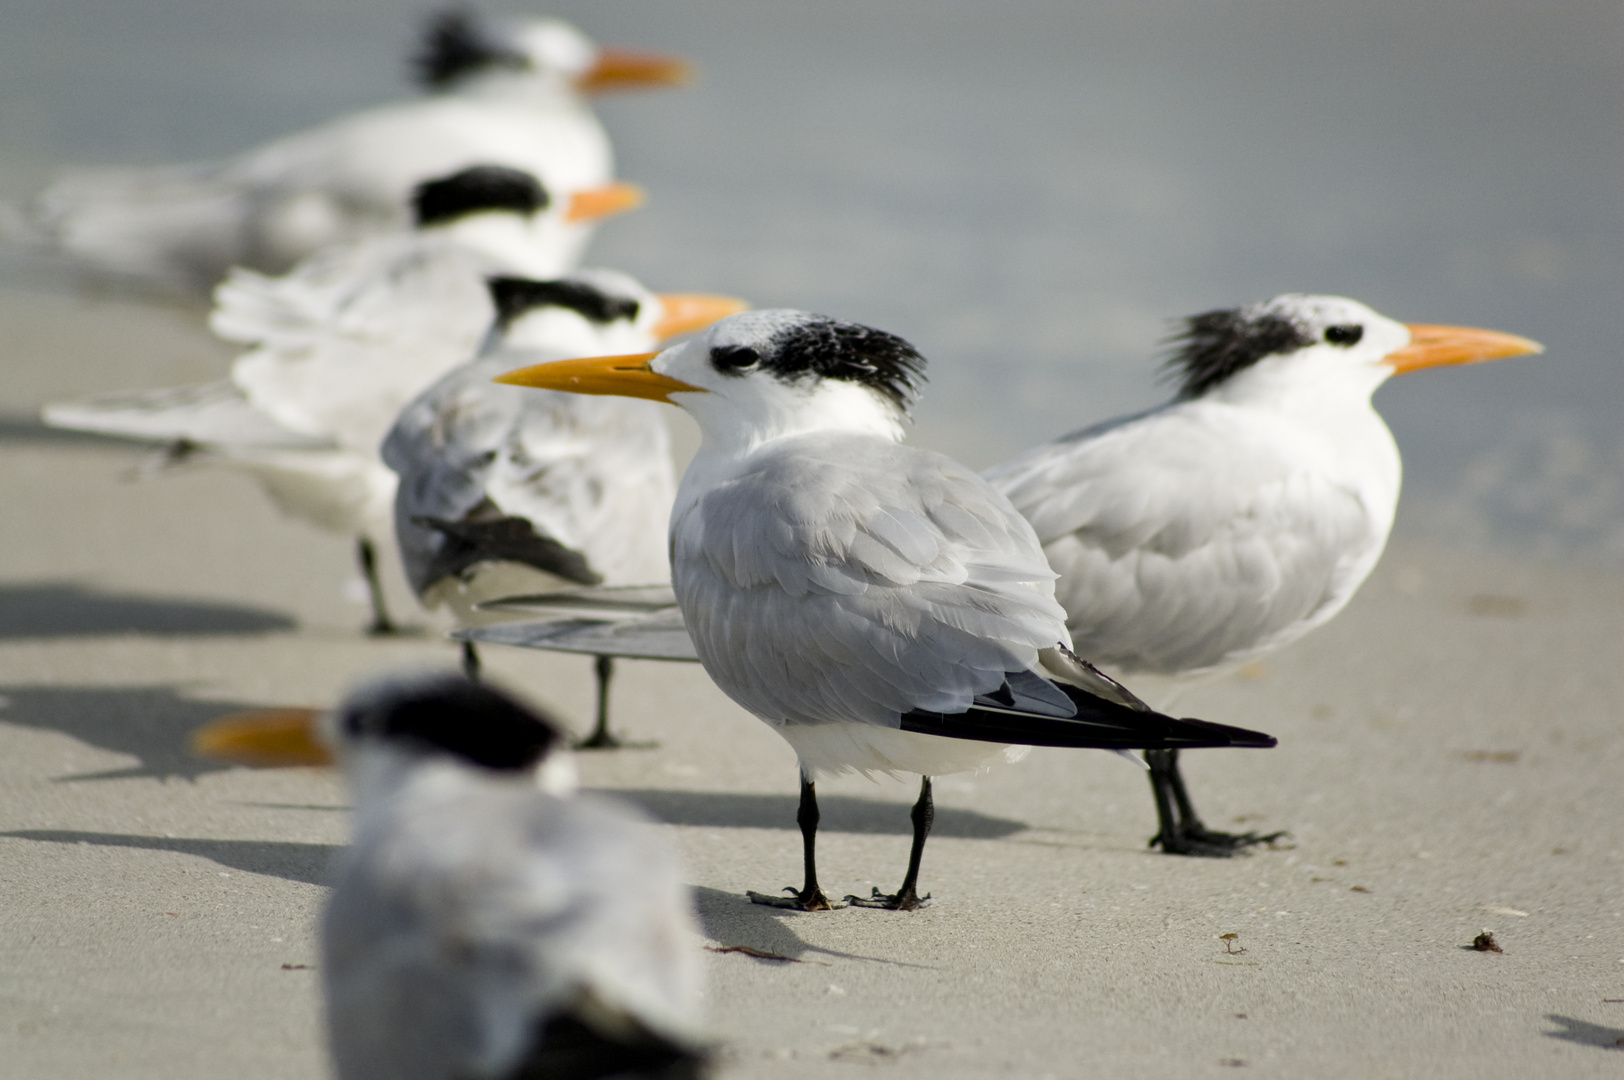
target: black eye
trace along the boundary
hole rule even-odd
[[[736,374],[750,369],[757,365],[761,359],[756,350],[747,346],[734,346],[720,347],[711,349],[711,361],[716,370],[724,374]]]
[[[1358,343],[1362,339],[1364,327],[1358,324],[1328,326],[1324,332],[1324,339],[1332,344],[1348,347]]]

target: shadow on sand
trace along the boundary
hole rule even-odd
[[[64,844],[80,844],[174,852],[202,857],[234,870],[326,887],[331,881],[330,867],[341,846],[315,843],[174,838],[64,830],[37,830],[0,831],[0,837]]]
[[[0,722],[31,728],[61,732],[91,746],[136,757],[139,764],[92,773],[58,777],[61,782],[139,777],[190,778],[231,768],[228,764],[198,758],[191,753],[190,741],[193,730],[225,714],[259,706],[251,703],[184,698],[172,687],[117,688],[1,686]]]
[[[1544,1032],[1547,1037],[1610,1050],[1624,1050],[1624,1029],[1603,1026],[1555,1014],[1547,1014],[1545,1020],[1560,1026],[1561,1030]]]
[[[278,612],[226,603],[164,599],[99,593],[71,583],[48,582],[0,587],[0,639],[39,638],[133,634],[175,636],[198,635],[239,635],[292,631],[298,626],[294,618]]]
[[[807,913],[751,903],[747,897],[697,885],[694,890],[695,903],[703,935],[721,948],[739,950],[742,957],[758,963],[779,964],[786,961],[817,962],[816,957],[863,961],[905,967],[921,967],[917,965],[827,949],[805,942],[790,926],[795,919],[845,918],[845,912]],[[858,913],[857,917],[870,917],[859,909],[845,909]]]

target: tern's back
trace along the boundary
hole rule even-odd
[[[631,1057],[692,1030],[696,982],[686,898],[670,856],[645,826],[605,803],[552,797],[522,783],[486,780],[455,764],[423,769],[373,812],[362,814],[324,923],[324,966],[333,1054],[341,1080],[453,1080],[527,1075],[526,1063],[542,1064],[541,1036],[551,1039],[556,1053],[618,1030]]]

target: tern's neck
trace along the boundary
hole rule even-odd
[[[527,217],[512,213],[491,212],[471,215],[438,227],[447,241],[462,249],[474,252],[491,260],[502,272],[546,280],[563,275],[572,269],[590,231],[542,213]]]
[[[505,782],[524,787],[533,787],[554,795],[567,796],[577,787],[573,759],[567,752],[555,752],[544,759],[536,769],[513,772],[495,772],[466,764],[449,757],[384,746],[370,746],[353,753],[346,762],[356,810],[356,830],[359,834],[386,822],[404,795],[415,803],[438,798],[454,799],[483,784]]]
[[[1315,418],[1372,412],[1370,401],[1373,393],[1391,374],[1391,369],[1378,364],[1325,365],[1311,368],[1289,362],[1291,358],[1269,358],[1240,373],[1204,394],[1203,399],[1237,406],[1278,411],[1312,422]]]
[[[781,438],[814,432],[843,432],[899,441],[903,438],[903,414],[894,404],[863,385],[840,380],[825,380],[809,384],[787,384],[764,380],[761,394],[736,398],[719,394],[680,394],[674,399],[696,419],[702,431],[701,455],[723,459],[736,459],[750,456],[756,449]]]

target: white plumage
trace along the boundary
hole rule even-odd
[[[1024,453],[985,474],[1033,525],[1060,580],[1056,590],[1078,651],[1127,675],[1152,674],[1187,680],[1234,669],[1297,639],[1341,611],[1376,564],[1393,524],[1402,474],[1393,435],[1371,405],[1371,395],[1394,371],[1538,350],[1523,339],[1455,328],[1407,327],[1343,297],[1285,295],[1265,303],[1193,317],[1171,364],[1182,384],[1180,397],[1161,408],[1095,425]],[[1165,818],[1158,839],[1167,848],[1213,855],[1261,837],[1232,837]],[[1188,804],[1174,762],[1170,766],[1178,802]]]
[[[441,676],[380,683],[354,694],[337,713],[337,740],[355,791],[355,828],[324,917],[322,966],[331,1047],[339,1080],[465,1080],[537,1075],[698,1076],[699,978],[691,902],[671,852],[646,821],[605,800],[537,788],[537,772],[558,734],[550,724],[489,689]]]
[[[596,45],[558,19],[536,19],[485,28],[454,12],[433,23],[426,65],[436,65],[449,89],[424,99],[374,108],[283,138],[229,160],[149,169],[91,171],[66,177],[40,195],[29,213],[35,240],[83,271],[193,293],[207,292],[233,265],[279,274],[325,246],[404,227],[409,222],[408,199],[417,183],[477,164],[494,163],[531,172],[560,197],[607,184],[614,174],[610,142],[577,87],[601,56]],[[572,266],[591,234],[585,223],[569,227]]]
[[[1031,526],[981,476],[938,454],[900,445],[902,422],[925,363],[906,341],[870,328],[788,310],[736,315],[681,346],[658,353],[539,365],[503,378],[522,385],[671,400],[695,416],[704,438],[678,489],[670,530],[673,589],[698,657],[721,689],[791,742],[801,760],[806,882],[792,900],[751,894],[757,901],[813,909],[829,907],[815,879],[816,775],[850,770],[922,773],[910,866],[898,893],[853,902],[902,909],[919,906],[915,885],[932,814],[930,776],[988,765],[1012,743],[1096,747],[1271,744],[1267,736],[1162,717],[1070,653],[1064,611],[1054,599],[1054,577]]]
[[[223,463],[254,476],[283,511],[324,529],[357,537],[366,548],[391,537],[395,476],[380,460],[379,444],[401,409],[436,378],[472,357],[496,314],[486,279],[496,275],[556,276],[572,264],[573,250],[559,234],[565,209],[527,174],[482,165],[423,186],[457,212],[402,234],[368,237],[318,253],[279,279],[240,269],[221,285],[211,324],[222,337],[253,346],[234,363],[230,380],[197,388],[130,393],[48,406],[42,415],[50,425],[159,442],[185,441],[185,460]],[[376,630],[390,628],[368,555],[362,557],[373,592]]]
[[[533,305],[511,312],[477,359],[437,380],[402,411],[383,445],[384,459],[399,476],[394,523],[409,579],[425,603],[449,603],[461,623],[492,620],[474,607],[481,601],[524,591],[547,591],[568,583],[657,584],[670,578],[664,533],[675,488],[667,426],[654,403],[553,393],[522,394],[493,384],[494,377],[524,363],[585,354],[638,351],[655,345],[665,309],[660,299],[626,275],[597,269],[580,273],[566,282],[598,304],[585,310],[564,306],[553,291],[536,291]],[[424,523],[431,519],[448,525],[519,521],[579,558],[575,574],[559,563],[551,570],[472,550],[467,561],[444,554],[457,543],[447,531]]]

